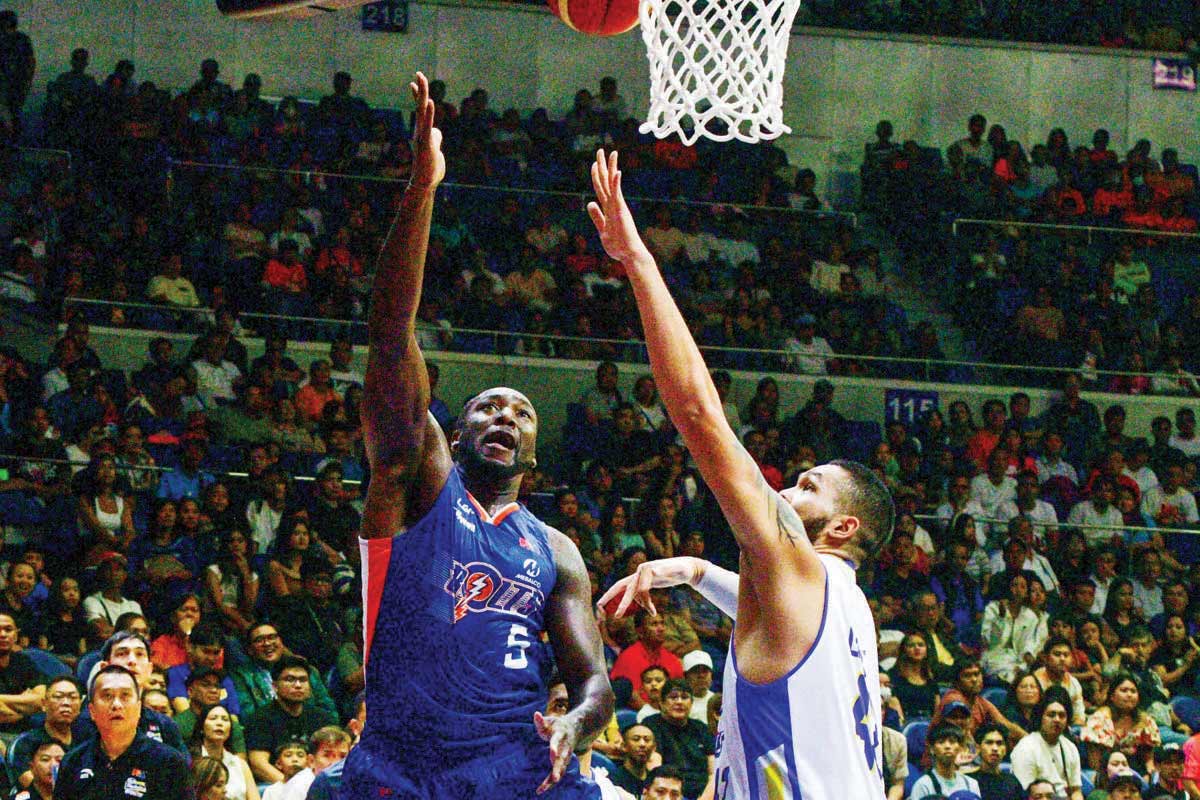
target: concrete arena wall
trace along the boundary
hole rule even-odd
[[[642,115],[648,105],[648,67],[639,33],[605,38],[575,34],[541,7],[412,3],[407,34],[363,33],[356,12],[343,12],[305,21],[235,21],[220,16],[212,0],[91,0],[87,4],[27,0],[5,3],[20,14],[21,28],[33,37],[39,64],[30,106],[38,106],[48,80],[65,69],[72,47],[89,47],[94,71],[102,80],[118,58],[132,58],[138,66],[137,78],[180,89],[195,80],[202,57],[218,58],[223,78],[237,86],[249,70],[264,75],[264,94],[315,97],[327,93],[332,72],[343,68],[355,75],[355,91],[380,107],[409,107],[406,83],[417,68],[446,81],[453,101],[480,85],[489,89],[495,109],[544,107],[557,116],[568,110],[577,88],[596,86],[602,74],[616,77],[632,113]],[[980,111],[1022,143],[1043,141],[1050,128],[1063,126],[1073,143],[1088,143],[1095,127],[1110,128],[1113,148],[1122,153],[1140,138],[1149,138],[1156,148],[1175,145],[1186,162],[1200,160],[1200,140],[1195,135],[1197,94],[1152,90],[1150,53],[903,37],[888,38],[806,28],[791,35],[784,90],[785,120],[794,132],[779,141],[795,163],[814,167],[835,201],[850,199],[862,148],[880,118],[892,119],[897,137],[943,147],[962,135],[967,115]]]
[[[523,391],[534,403],[540,418],[540,446],[543,453],[556,453],[567,409],[592,382],[597,362],[519,357],[501,357],[433,351],[426,356],[440,366],[439,395],[455,412],[464,400],[489,386],[506,385]],[[833,377],[836,409],[848,419],[883,421],[885,393],[889,388],[937,391],[943,414],[954,400],[966,400],[979,423],[981,403],[990,398],[1005,400],[1018,388]],[[91,327],[91,343],[107,366],[132,372],[146,362],[149,341],[160,333]],[[1196,408],[1197,402],[1167,397],[1139,397],[1085,392],[1083,396],[1095,403],[1101,413],[1111,403],[1123,403],[1127,412],[1126,434],[1150,438],[1150,419],[1161,414],[1172,417],[1183,404]],[[781,408],[789,415],[810,398],[814,376],[774,374],[780,386]],[[735,398],[741,408],[753,395],[761,373],[733,372]],[[303,369],[314,359],[327,356],[327,344],[291,343],[288,351]],[[637,377],[650,372],[648,365],[620,364],[620,389],[628,396]],[[1034,415],[1044,412],[1056,396],[1046,389],[1022,389],[1030,395]],[[172,334],[177,354],[185,353],[195,337]],[[263,353],[262,339],[242,339],[252,359]],[[355,367],[365,371],[366,347],[355,347]]]

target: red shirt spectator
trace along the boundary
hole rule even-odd
[[[285,252],[280,257],[269,260],[264,272],[263,281],[273,288],[278,290],[296,294],[304,293],[308,287],[306,270],[303,264],[297,259]]]
[[[648,700],[642,692],[641,674],[649,666],[660,666],[666,670],[670,678],[683,678],[682,660],[663,646],[666,636],[665,620],[659,615],[652,615],[641,609],[636,616],[639,640],[621,652],[616,661],[610,674],[610,679],[625,678],[632,683],[634,689],[630,705],[636,711]]]

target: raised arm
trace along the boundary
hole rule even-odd
[[[618,618],[625,615],[633,602],[657,614],[650,596],[650,589],[673,587],[688,584],[725,614],[736,621],[737,615],[737,600],[740,582],[738,574],[699,558],[683,556],[646,562],[640,565],[634,575],[623,578],[613,585],[597,602],[599,612],[603,614],[612,600],[619,601],[611,616]]]
[[[450,453],[440,429],[428,412],[430,397],[429,379],[415,332],[436,188],[445,175],[445,162],[441,150],[441,132],[433,125],[434,111],[426,77],[419,72],[410,87],[416,101],[412,175],[398,214],[382,248],[372,290],[368,320],[369,351],[365,378],[363,411],[364,437],[372,474],[363,517],[363,538],[390,537],[431,505],[451,467]],[[423,492],[424,496],[413,497],[413,491]]]
[[[744,556],[754,562],[757,572],[767,579],[785,573],[811,579],[823,578],[823,568],[796,512],[765,481],[760,470],[727,423],[720,400],[702,356],[651,255],[642,240],[623,196],[616,152],[607,156],[600,150],[591,172],[598,201],[589,203],[588,210],[608,254],[623,264],[630,280],[644,328],[653,373],[667,411],[728,519]]]

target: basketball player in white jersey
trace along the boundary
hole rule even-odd
[[[648,589],[687,580],[710,595],[731,592],[734,576],[737,580],[734,634],[724,673],[722,715],[716,743],[717,759],[712,796],[719,800],[834,800],[883,798],[880,698],[875,630],[869,607],[855,580],[855,566],[875,554],[890,536],[895,509],[885,485],[867,468],[854,462],[836,461],[807,470],[793,487],[775,492],[729,426],[705,363],[653,259],[640,237],[622,193],[616,153],[599,152],[591,172],[597,199],[587,207],[607,253],[624,266],[637,301],[656,382],[667,411],[720,504],[741,548],[739,576],[693,565],[690,571],[670,562],[645,565],[601,600],[601,605],[624,591],[619,614],[635,599],[648,607]]]

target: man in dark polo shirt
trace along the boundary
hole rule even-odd
[[[0,738],[6,747],[21,733],[29,729],[28,716],[42,711],[45,688],[45,680],[29,657],[15,649],[20,633],[17,621],[10,612],[0,612]]]
[[[306,706],[305,702],[311,694],[309,678],[309,664],[305,658],[284,654],[274,666],[272,673],[276,694],[274,701],[258,709],[245,723],[248,760],[256,779],[264,783],[277,783],[285,777],[271,762],[272,755],[280,744],[289,739],[308,740],[316,730],[324,726],[337,724],[336,716],[321,708]]]
[[[92,681],[88,707],[99,734],[65,755],[60,765],[54,795],[55,800],[111,800],[124,797],[136,797],[142,800],[192,800],[187,759],[178,751],[148,737],[137,728],[141,716],[140,689],[137,677],[126,668],[111,664],[101,668]]]
[[[29,786],[34,776],[30,772],[34,754],[41,745],[47,742],[58,742],[65,752],[77,743],[73,731],[73,726],[80,715],[84,691],[81,683],[68,673],[51,679],[47,685],[47,692],[44,701],[45,719],[42,726],[21,734],[11,745],[7,758],[10,771],[16,784],[21,788]]]
[[[615,765],[609,776],[613,784],[627,791],[635,797],[640,797],[649,772],[648,763],[656,748],[654,735],[645,724],[636,723],[627,727],[623,733],[624,751],[624,759]]]
[[[643,723],[654,735],[657,751],[662,755],[662,764],[679,770],[683,777],[683,793],[685,797],[698,798],[712,778],[715,765],[714,739],[705,724],[689,717],[693,697],[684,679],[671,679],[662,687],[662,713],[647,718]]]

